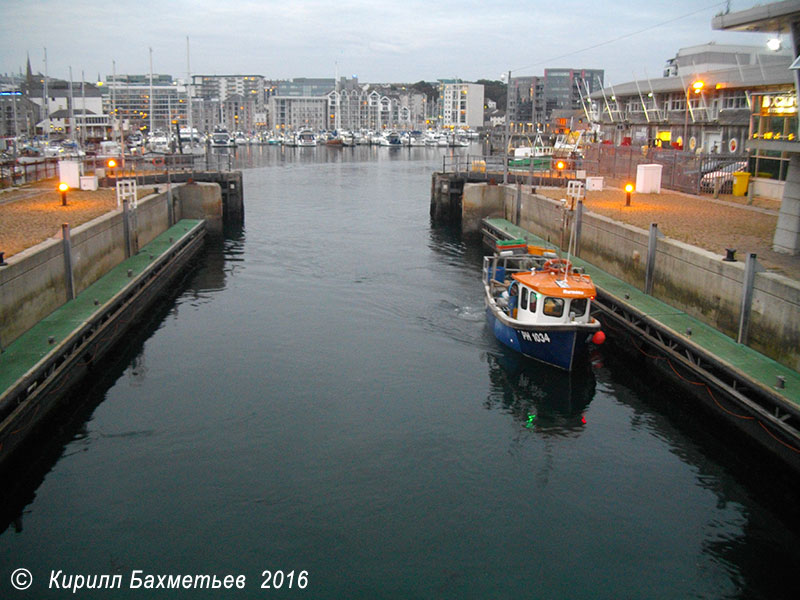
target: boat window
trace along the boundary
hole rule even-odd
[[[564,305],[564,300],[560,298],[547,297],[544,301],[543,309],[543,313],[548,316],[553,317],[560,317],[563,315]]]
[[[579,317],[583,316],[586,312],[587,306],[587,300],[584,298],[571,299],[569,312],[571,316]]]
[[[529,312],[534,313],[536,312],[537,306],[537,294],[532,292],[530,295],[529,300],[529,309],[528,307]]]
[[[520,304],[520,308],[524,310],[527,310],[528,306],[528,301],[529,291],[528,289],[523,287],[522,290]]]

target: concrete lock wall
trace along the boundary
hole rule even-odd
[[[116,265],[125,259],[124,229],[121,209],[102,216],[71,231],[74,285],[76,294],[80,293]],[[62,296],[62,302],[53,306],[50,310],[55,310],[67,298]],[[62,258],[62,280],[63,276],[63,256]]]
[[[180,218],[187,219],[206,219],[207,230],[211,232],[222,232],[223,210],[220,185],[215,183],[191,182],[180,187],[176,191],[179,198],[180,210]]]
[[[60,236],[45,241],[7,259],[8,265],[0,268],[0,347],[8,344],[67,301],[67,290],[63,240]],[[126,258],[123,216],[124,211],[121,208],[70,230],[74,288],[77,295]],[[130,234],[138,243],[135,248],[144,246],[169,227],[168,193],[165,191],[140,200],[131,221],[134,228]],[[176,203],[176,218],[205,218],[207,209],[212,222],[218,221],[221,230],[222,203],[219,184],[197,184],[186,194],[180,194],[180,187],[172,191],[180,200],[186,200],[187,206],[181,211],[180,201]]]
[[[668,238],[659,238],[657,245],[652,295],[734,338],[738,335],[745,264],[743,255],[737,262],[722,261],[723,256]],[[796,370],[800,370],[800,283],[775,273],[760,272],[755,275],[748,341],[749,346]],[[579,257],[638,288],[644,289],[649,232],[585,210],[583,214]],[[486,210],[470,209],[476,213],[483,212],[485,217],[503,217],[566,251],[574,212],[568,211],[561,202],[522,191],[519,196],[519,209],[516,186],[497,186],[504,191],[502,209],[490,202]],[[465,198],[470,195],[470,202],[477,202],[481,197],[479,193],[465,187]]]
[[[482,219],[490,217],[497,217],[503,214],[505,197],[508,192],[505,186],[465,183],[462,197],[462,231],[472,233],[480,233]]]
[[[66,301],[66,285],[64,275],[64,259],[61,240],[49,240],[6,259],[9,265],[0,268],[0,345],[5,346]]]

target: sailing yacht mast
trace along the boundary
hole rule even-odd
[[[45,134],[48,144],[50,140],[50,116],[49,109],[48,86],[48,77],[47,54],[47,50],[45,46],[44,51],[44,65],[45,71],[44,75],[43,98],[43,104],[45,112]]]
[[[153,77],[152,54],[152,46],[149,49],[150,66],[149,93],[149,126],[148,135],[152,135],[153,131]]]
[[[334,124],[334,129],[336,130],[336,134],[340,136],[340,126],[341,122],[340,115],[341,104],[340,97],[340,85],[338,71],[338,61],[335,64],[335,98],[336,106]]]
[[[187,83],[186,87],[188,107],[188,111],[187,120],[189,132],[189,141],[190,153],[193,153],[194,143],[192,108],[191,77],[190,58],[189,36],[186,36],[187,69]]]
[[[87,121],[86,114],[85,84],[85,75],[82,69],[81,78],[82,115],[83,115],[81,131],[81,147],[85,149],[86,143],[86,125]]]
[[[69,95],[68,99],[69,103],[69,109],[68,111],[70,124],[69,129],[68,136],[70,140],[75,141],[75,125],[74,106],[73,83],[72,68],[73,67],[69,66]]]

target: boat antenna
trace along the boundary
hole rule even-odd
[[[564,275],[563,280],[566,281],[569,270],[571,255],[573,249],[573,245],[575,241],[576,233],[576,229],[577,219],[573,218],[572,221],[572,228],[571,228],[568,246],[566,262],[564,270]]]

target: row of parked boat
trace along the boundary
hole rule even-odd
[[[322,145],[341,146],[371,145],[384,146],[468,146],[470,142],[478,137],[477,132],[465,131],[452,132],[428,131],[399,131],[395,130],[379,131],[317,131],[307,128],[299,131],[276,135],[246,137],[228,133],[222,129],[211,133],[210,142],[211,147],[230,147],[249,144],[266,145],[280,145],[301,147]]]
[[[208,147],[227,148],[251,145],[283,145],[293,147],[316,146],[320,145],[341,146],[371,145],[393,147],[437,146],[444,147],[465,147],[478,138],[478,133],[473,131],[451,131],[447,130],[409,131],[387,130],[381,131],[363,130],[317,131],[305,129],[280,135],[261,134],[249,136],[241,132],[230,132],[219,127],[209,134],[202,134],[195,129],[181,128],[179,136],[170,131],[156,130],[146,136],[138,131],[125,136],[124,143],[109,140],[90,145],[88,154],[102,158],[122,156],[124,147],[124,154],[139,155],[180,153],[185,154],[203,154]],[[73,140],[49,141],[40,140],[20,143],[17,162],[33,162],[48,158],[84,158],[88,152]]]

